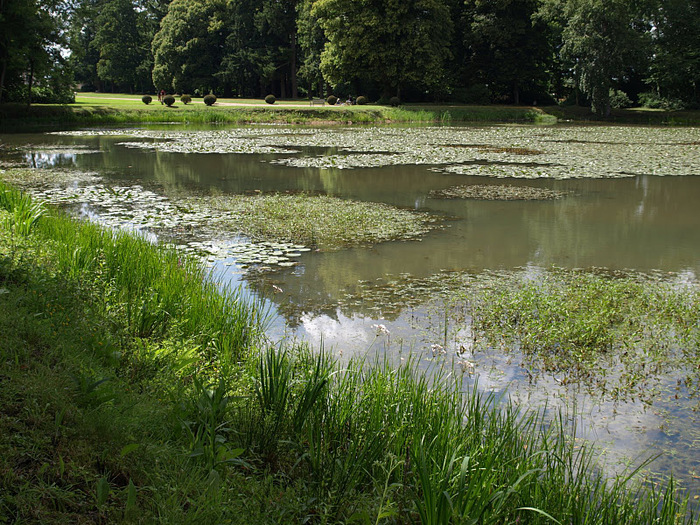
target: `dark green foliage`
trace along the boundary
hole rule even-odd
[[[359,105],[366,105],[367,103],[367,98],[364,96],[358,96],[356,100],[356,104]]]
[[[268,104],[273,104],[276,102],[276,98],[274,95],[270,94],[268,94],[265,98],[265,102]]]
[[[330,105],[334,105],[337,103],[338,99],[336,96],[332,95],[331,95],[327,97],[326,102]]]
[[[149,95],[144,95],[141,100],[144,104],[149,105],[152,101],[152,97]]]
[[[610,90],[610,104],[612,108],[619,109],[628,108],[632,106],[632,102],[628,95],[624,91],[618,90]]]
[[[685,105],[681,100],[662,97],[654,92],[646,92],[639,95],[638,100],[640,106],[648,108],[670,110],[680,110],[685,109]]]
[[[391,105],[393,107],[398,107],[401,103],[399,98],[394,96],[389,99],[389,105]]]
[[[191,96],[187,94],[183,94],[180,98],[181,102],[186,105],[192,101],[192,97]]]
[[[175,97],[172,95],[167,95],[163,97],[163,102],[166,106],[170,107],[174,105],[176,100]]]
[[[217,97],[211,93],[206,95],[203,98],[204,103],[208,106],[212,106],[215,102],[216,104]]]

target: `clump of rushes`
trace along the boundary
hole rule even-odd
[[[281,240],[315,246],[324,249],[333,249],[345,246],[374,243],[390,240],[414,238],[428,231],[438,219],[430,215],[398,208],[385,204],[354,201],[319,195],[291,194],[271,194],[273,195],[206,197],[206,205],[224,213],[222,219],[230,229],[238,229],[254,237],[270,240]]]

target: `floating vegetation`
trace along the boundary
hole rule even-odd
[[[428,195],[433,198],[452,199],[505,200],[503,201],[520,200],[551,200],[558,199],[566,195],[566,192],[526,186],[494,185],[461,185],[439,190],[433,190]]]
[[[293,194],[271,194],[269,195],[243,196],[239,195],[192,198],[185,201],[197,207],[205,205],[215,211],[219,223],[232,230],[239,230],[256,239],[283,241],[313,246],[323,249],[335,249],[347,246],[368,244],[401,239],[414,239],[435,227],[438,219],[426,213],[402,209],[382,203],[362,202],[342,199],[321,195]]]
[[[454,325],[450,328],[454,334],[462,333],[466,339],[461,342],[457,336],[453,346],[467,350],[479,362],[479,355],[506,354],[522,360],[521,364],[532,381],[542,377],[554,379],[561,385],[577,385],[595,397],[615,401],[638,399],[647,404],[652,404],[670,376],[677,385],[675,393],[694,397],[700,396],[700,373],[696,364],[700,353],[700,286],[694,275],[550,269],[529,267],[515,272],[485,272],[478,274],[445,271],[426,278],[417,278],[407,273],[370,282],[362,281],[352,293],[347,292],[340,306],[341,310],[374,312],[389,320],[397,318],[407,307],[441,309],[444,314],[437,314],[438,324],[448,317]]]
[[[283,158],[269,159],[274,163],[297,167],[348,169],[397,165],[426,165],[439,172],[496,177],[565,179],[570,178],[615,178],[642,175],[697,175],[700,164],[700,128],[641,128],[604,126],[576,127],[493,126],[485,127],[358,127],[306,130],[295,128],[257,126],[211,131],[105,130],[60,133],[80,136],[99,135],[131,136],[140,140],[121,142],[123,146],[181,153],[231,153],[286,154]],[[311,155],[298,153],[304,148],[332,148],[338,153]]]
[[[275,267],[292,267],[298,264],[297,259],[305,252],[311,251],[311,249],[303,245],[275,242],[252,242],[240,240],[235,242],[211,241],[191,241],[187,243],[187,250],[204,256],[209,262],[224,261],[226,266],[235,264],[226,260],[233,258],[236,265],[244,269],[255,266],[260,270],[269,270]]]

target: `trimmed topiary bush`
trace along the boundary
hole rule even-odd
[[[147,105],[151,103],[152,101],[152,97],[149,95],[144,95],[142,98],[142,102]]]
[[[165,95],[163,98],[163,102],[166,106],[171,107],[175,102],[176,101],[174,96],[172,95]]]
[[[203,99],[204,103],[208,106],[212,106],[216,101],[217,100],[216,96],[210,93],[210,94],[205,95]]]
[[[265,102],[269,104],[274,104],[276,101],[276,99],[274,95],[270,94],[265,97]]]
[[[389,99],[389,105],[393,106],[394,107],[398,107],[400,104],[400,99],[396,96],[394,96]]]
[[[180,98],[181,102],[186,105],[192,101],[192,97],[191,96],[187,94],[183,94]]]
[[[334,105],[338,102],[338,98],[336,96],[332,95],[331,95],[327,97],[326,102],[330,105]]]
[[[367,103],[367,98],[364,96],[358,96],[356,100],[356,104],[359,105],[366,105]]]

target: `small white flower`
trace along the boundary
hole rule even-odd
[[[437,344],[433,344],[432,346],[431,344],[431,349],[433,356],[440,355],[445,355],[446,351],[442,345]]]
[[[376,333],[377,336],[384,335],[388,335],[391,333],[390,332],[384,324],[375,324],[371,326],[373,327],[371,328],[375,329]]]

